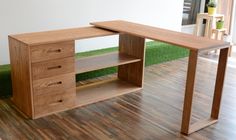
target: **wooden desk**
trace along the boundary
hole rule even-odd
[[[111,21],[109,22],[92,23],[97,27],[90,27],[33,33],[9,36],[9,41],[11,64],[13,92],[13,101],[19,110],[31,118],[37,118],[57,112],[71,109],[80,106],[100,101],[142,89],[143,83],[144,54],[145,50],[145,40],[146,38],[165,42],[181,46],[190,49],[190,53],[187,80],[184,105],[182,128],[181,133],[188,134],[215,122],[218,118],[220,103],[222,92],[229,44],[223,42],[185,34],[138,24],[122,21]],[[198,51],[213,49],[221,49],[213,106],[211,119],[194,125],[190,127],[190,122],[192,101],[196,68]],[[75,60],[75,51],[74,40],[119,34],[119,52]],[[76,74],[109,67],[118,66],[118,78],[76,88],[75,79]]]
[[[118,52],[112,53],[80,59],[75,59],[75,46],[74,41],[77,40],[96,37],[112,35],[116,35],[118,33],[93,27],[86,27],[82,28],[70,29],[33,33],[31,33],[16,35],[10,35],[9,38],[11,65],[13,92],[13,96],[12,100],[19,110],[29,117],[34,119],[54,113],[71,109],[77,107],[100,101],[142,89],[143,81],[144,55],[145,45],[145,39],[131,35],[127,36],[120,36],[119,44],[120,48]],[[77,74],[114,66],[118,66],[118,78],[89,85],[76,87],[75,75]]]
[[[104,29],[107,29],[118,32],[121,34],[125,35],[127,34],[155,40],[177,45],[181,47],[189,49],[190,51],[188,67],[186,86],[183,110],[182,123],[181,132],[184,134],[190,134],[205,127],[217,122],[219,115],[220,106],[223,88],[225,73],[227,62],[227,56],[230,44],[225,42],[212,40],[203,37],[199,37],[182,33],[166,30],[149,26],[123,21],[109,21],[107,22],[101,22],[91,23],[91,24]],[[199,51],[210,50],[212,49],[221,49],[215,85],[215,89],[214,96],[210,118],[196,123],[191,125],[190,125],[192,102],[194,90],[195,74],[196,72],[198,55]]]

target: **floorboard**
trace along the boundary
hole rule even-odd
[[[140,91],[120,96],[109,100],[63,112],[52,115],[35,120],[26,119],[22,114],[18,113],[11,103],[9,99],[0,99],[0,139],[6,140],[19,139],[44,139],[97,140],[106,140],[110,139],[115,140],[170,140],[174,139],[179,140],[234,140],[236,137],[236,85],[236,69],[228,67],[227,71],[221,111],[218,123],[192,134],[188,137],[179,134],[181,122],[186,73],[188,59],[185,58],[157,65],[150,66],[145,69],[144,89]],[[193,102],[192,123],[209,117],[211,108],[216,70],[216,63],[209,62],[204,59],[200,59],[198,65],[194,98]],[[114,77],[117,75],[110,75],[105,77],[84,81],[77,84],[86,84]]]

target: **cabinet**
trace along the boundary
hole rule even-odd
[[[11,63],[12,74],[13,96],[12,100],[19,110],[29,117],[34,119],[54,113],[71,109],[77,107],[100,101],[135,91],[142,89],[143,81],[144,54],[145,46],[145,38],[135,36],[122,33],[119,34],[119,51],[114,53],[78,59],[75,58],[75,40],[112,35],[116,35],[118,33],[102,29],[96,28],[92,26],[89,27],[52,31],[14,35],[9,35],[9,43]],[[76,74],[87,72],[110,67],[118,66],[118,74],[117,78],[91,84],[76,87]]]

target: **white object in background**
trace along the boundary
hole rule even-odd
[[[230,57],[232,52],[233,42],[232,35],[227,35],[227,34],[223,36],[223,40],[226,42],[229,42],[230,44],[229,51],[229,55]]]
[[[232,36],[230,35],[224,35],[223,39],[224,41],[232,43]]]

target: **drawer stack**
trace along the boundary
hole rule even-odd
[[[24,44],[13,39],[11,39],[10,45],[10,49],[19,50],[14,52],[29,52],[24,55],[14,59],[24,59],[24,61],[17,60],[18,62],[25,63],[25,67],[22,67],[17,70],[13,67],[13,73],[12,75],[15,80],[19,75],[23,76],[17,80],[12,81],[18,83],[12,85],[19,85],[19,83],[22,83],[22,87],[17,87],[12,89],[18,89],[14,91],[13,102],[15,102],[17,106],[19,106],[22,111],[33,118],[38,118],[42,116],[69,109],[75,106],[76,89],[75,82],[75,74],[74,41],[69,41],[57,43],[53,43],[40,45],[26,46],[23,47]],[[29,91],[22,91],[27,85],[29,83]],[[17,57],[17,54],[11,54],[11,57]],[[21,98],[27,98],[28,99],[22,102]],[[29,79],[25,78],[28,74]],[[17,64],[17,66],[23,66],[21,65]]]
[[[12,100],[17,109],[25,115],[33,119],[40,118],[40,117],[74,108],[85,102],[84,100],[87,96],[87,94],[81,95],[77,93],[76,83],[75,79],[76,75],[75,64],[76,66],[75,53],[75,40],[111,35],[115,35],[117,33],[93,27],[81,27],[83,28],[78,28],[41,32],[20,34],[16,35],[9,35],[9,43],[11,67],[12,88],[13,94]],[[78,64],[84,66],[81,62]]]
[[[31,67],[32,71],[33,91],[34,115],[38,117],[42,116],[56,112],[69,109],[74,106],[76,93],[75,84],[75,69],[74,65],[75,61],[74,56],[75,52],[74,51],[74,41],[68,41],[70,42],[65,42],[53,44],[40,45],[36,46],[32,46],[30,49],[32,61]]]

